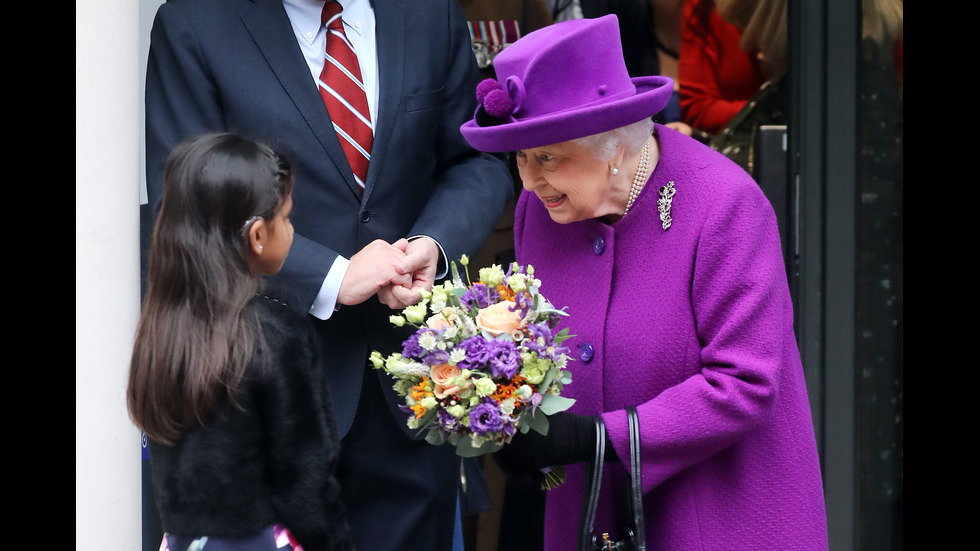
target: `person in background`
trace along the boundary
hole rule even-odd
[[[674,90],[668,102],[663,111],[654,117],[656,121],[680,131],[686,126],[683,120],[680,107],[680,93],[678,67],[680,54],[682,22],[685,0],[648,0],[652,10],[653,27],[652,31],[655,43],[658,61],[658,70],[655,74],[670,77],[674,82]]]
[[[334,360],[325,370],[333,401],[341,447],[336,473],[355,548],[374,551],[448,551],[453,542],[460,463],[452,449],[432,446],[408,429],[390,378],[367,362],[372,350],[387,354],[397,349],[409,333],[390,324],[391,310],[413,303],[447,271],[448,261],[479,251],[514,191],[507,167],[500,157],[475,151],[461,138],[459,127],[477,107],[472,91],[480,77],[458,0],[435,0],[412,4],[391,0],[171,0],[160,6],[152,27],[146,84],[146,142],[147,188],[151,212],[160,206],[164,157],[182,139],[210,131],[233,131],[268,144],[291,160],[296,177],[293,247],[280,272],[269,279],[267,294],[312,319],[322,350]]]
[[[743,108],[765,80],[753,51],[743,50],[741,30],[721,16],[714,0],[685,0],[683,10],[680,55],[678,65],[678,74],[682,120],[695,132],[711,135],[719,133],[737,112]]]
[[[550,416],[547,435],[518,433],[494,458],[512,480],[540,484],[544,467],[566,465],[567,481],[546,493],[544,550],[575,550],[584,488],[584,462],[591,460],[597,446],[596,416],[607,426],[607,465],[601,485],[596,531],[618,537],[616,509],[627,504],[620,490],[628,475],[629,441],[626,407],[638,407],[647,549],[827,550],[828,542],[822,480],[803,370],[793,328],[793,311],[774,210],[750,175],[719,153],[650,119],[666,105],[674,84],[664,76],[630,77],[621,58],[616,16],[561,22],[526,36],[495,58],[497,81],[481,83],[481,107],[461,131],[472,147],[484,151],[515,151],[524,188],[514,217],[517,262],[533,266],[552,304],[562,305],[569,315],[562,324],[574,335],[562,344],[578,353],[562,395],[577,400],[570,410]]]
[[[267,147],[233,134],[210,134],[177,146],[167,163],[163,200],[153,233],[146,295],[134,345],[127,395],[130,416],[148,438],[154,493],[165,537],[163,548],[175,551],[191,548],[203,551],[273,551],[298,542],[305,551],[350,550],[350,541],[334,473],[340,449],[325,372],[309,320],[262,293],[266,276],[278,273],[292,245],[293,229],[291,223],[293,176],[288,163]]]
[[[787,63],[787,0],[715,0],[719,15],[737,28],[741,34],[739,46],[742,51],[753,54],[760,74],[764,80],[746,104],[733,115],[719,132],[703,137],[707,144],[734,161],[751,175],[756,178],[760,154],[758,147],[758,134],[763,126],[784,126],[789,123],[787,113],[789,87],[786,83]]]

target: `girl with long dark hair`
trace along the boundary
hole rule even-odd
[[[265,550],[281,548],[276,539],[307,551],[350,548],[334,470],[339,446],[321,360],[308,320],[262,294],[262,276],[278,273],[291,245],[294,231],[290,222],[293,179],[289,164],[268,147],[231,133],[207,134],[177,146],[167,161],[164,195],[152,236],[147,289],[132,356],[127,399],[131,419],[148,436],[155,497],[169,550]]]

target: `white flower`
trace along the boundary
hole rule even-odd
[[[466,357],[464,350],[458,349],[453,349],[449,354],[449,365],[456,365]]]
[[[500,403],[500,410],[501,414],[506,415],[510,415],[514,412],[515,402],[516,402],[514,398],[508,398]]]
[[[464,315],[459,318],[460,323],[461,337],[465,339],[476,335],[478,331],[475,322],[469,315]]]
[[[438,344],[436,336],[430,332],[426,331],[421,334],[418,339],[418,343],[421,347],[427,351],[431,351],[436,348],[437,343]]]
[[[388,366],[388,372],[398,378],[428,376],[430,371],[429,367],[421,363],[415,362],[404,361],[394,363]]]

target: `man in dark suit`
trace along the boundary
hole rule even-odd
[[[473,151],[461,138],[458,127],[473,115],[478,74],[458,0],[342,0],[344,24],[364,74],[374,133],[363,191],[354,177],[317,86],[325,30],[318,20],[323,0],[171,0],[159,9],[152,31],[146,88],[147,188],[153,213],[159,205],[164,161],[171,148],[185,138],[213,130],[235,131],[269,144],[291,161],[296,176],[293,217],[295,241],[280,275],[271,281],[270,293],[300,311],[311,313],[320,332],[342,444],[338,475],[358,550],[449,549],[451,543],[459,465],[451,447],[434,447],[410,435],[387,376],[367,367],[370,350],[395,351],[407,334],[394,329],[388,321],[391,309],[418,301],[420,287],[429,287],[446,270],[446,261],[477,252],[498,219],[513,190],[507,168],[499,158]]]

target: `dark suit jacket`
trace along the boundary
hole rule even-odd
[[[293,217],[295,241],[281,273],[272,279],[272,293],[299,311],[307,312],[337,254],[349,257],[374,239],[393,240],[419,234],[431,236],[442,245],[450,261],[479,251],[512,194],[511,179],[501,159],[473,151],[462,139],[458,127],[474,113],[478,74],[464,20],[456,0],[374,0],[380,94],[374,144],[364,194],[360,196],[324,106],[280,0],[171,0],[159,9],[152,31],[146,90],[146,142],[148,195],[154,213],[160,200],[165,157],[180,140],[211,130],[235,131],[266,143],[290,159],[296,176]],[[331,365],[328,370],[340,434],[346,434],[353,420],[370,350],[391,351],[402,339],[387,320],[392,311],[372,298],[361,306],[343,307],[327,321],[317,323]]]

